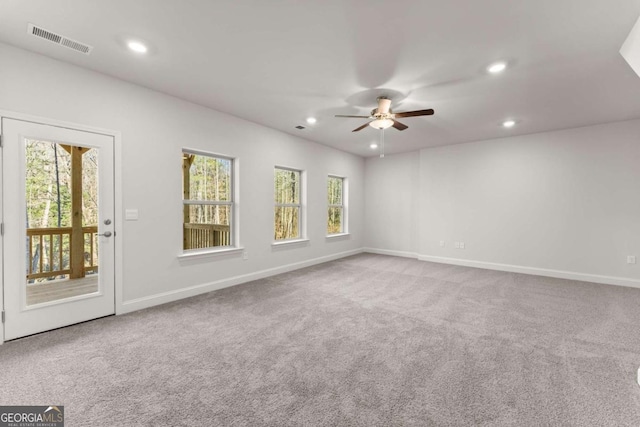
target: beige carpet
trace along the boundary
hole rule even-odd
[[[640,290],[446,265],[378,255],[363,254],[123,316],[106,318],[0,345],[0,404],[64,405],[68,426],[401,426],[640,426],[640,388],[634,380],[640,362]]]

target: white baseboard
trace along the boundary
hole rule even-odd
[[[123,302],[116,314],[123,314],[175,301],[213,291],[248,282],[303,268],[361,253],[363,249],[354,249],[356,250],[347,251],[322,257],[263,270],[247,274],[189,287]]]
[[[400,251],[383,249],[366,247],[362,249],[362,252],[372,253],[377,254],[394,256],[410,258],[418,258],[419,256],[417,253],[405,251]]]
[[[418,260],[426,261],[486,269],[527,274],[533,275],[566,279],[604,284],[640,288],[640,280],[618,277],[607,276],[574,272],[513,265],[487,262],[459,259],[443,257],[423,255],[419,255]]]

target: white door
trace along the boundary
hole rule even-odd
[[[3,278],[5,321],[4,325],[5,341],[16,338],[112,314],[115,312],[114,293],[114,140],[112,136],[2,117],[3,152],[2,157],[2,196],[4,233],[3,240]]]

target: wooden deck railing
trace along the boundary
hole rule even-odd
[[[231,244],[230,237],[230,228],[228,225],[208,224],[202,224],[184,223],[183,242],[183,249],[195,249],[222,246],[228,246]]]
[[[27,229],[27,253],[28,257],[27,274],[27,279],[34,279],[46,277],[54,277],[67,275],[71,273],[72,257],[71,243],[73,230],[70,226],[60,228],[33,228]],[[83,228],[84,240],[84,273],[98,272],[98,257],[96,241],[97,237],[97,226],[87,226]]]

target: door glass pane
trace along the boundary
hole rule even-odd
[[[93,148],[65,145],[48,141],[26,139],[25,145],[26,172],[25,176],[26,226],[26,304],[33,305],[93,293],[98,291],[98,150]]]

